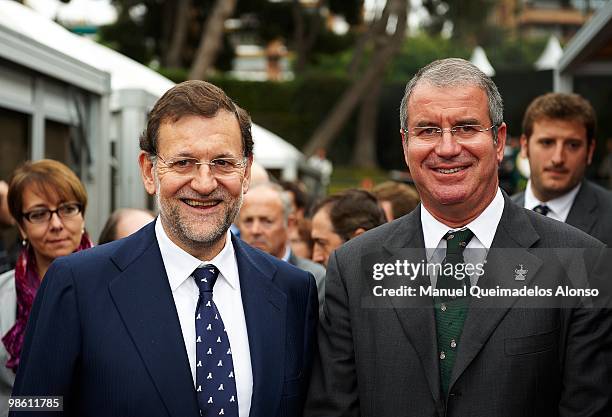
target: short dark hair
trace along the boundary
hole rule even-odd
[[[357,229],[362,228],[366,231],[386,223],[386,218],[382,209],[378,206],[376,198],[373,194],[365,190],[359,189],[350,189],[331,195],[325,198],[318,203],[313,210],[313,214],[322,209],[328,209],[331,223],[335,233],[339,235],[344,241],[350,240]]]
[[[159,127],[165,122],[175,122],[185,116],[193,115],[211,118],[217,115],[220,110],[224,110],[234,114],[240,127],[244,157],[252,157],[253,147],[253,142],[251,130],[251,120],[249,114],[232,101],[222,89],[210,83],[199,80],[190,80],[176,85],[169,90],[158,100],[149,114],[146,128],[140,137],[140,149],[152,155],[157,155],[159,135]]]
[[[574,120],[583,124],[586,130],[588,143],[595,138],[596,130],[596,114],[591,104],[580,95],[573,93],[548,93],[535,98],[529,105],[525,113],[522,124],[522,130],[528,140],[533,133],[533,127],[536,122],[543,119]]]
[[[420,197],[416,189],[406,184],[394,181],[386,181],[374,187],[373,193],[379,201],[388,201],[391,203],[393,218],[396,219],[412,211],[420,203]]]
[[[283,181],[285,180],[279,182],[280,185],[284,190],[293,194],[295,204],[298,209],[302,209],[306,210],[308,205],[308,195],[304,188],[303,184],[299,183],[296,181]]]

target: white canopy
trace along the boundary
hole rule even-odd
[[[143,90],[158,97],[174,85],[171,81],[143,65],[113,50],[86,38],[74,34],[37,12],[14,1],[8,0],[0,0],[0,24],[51,48],[111,74],[111,87],[113,91],[124,89],[136,89]]]
[[[495,76],[495,71],[488,59],[486,54],[483,48],[479,46],[476,46],[473,51],[471,56],[470,61],[473,64],[489,77]]]
[[[549,39],[546,46],[544,50],[534,65],[537,70],[549,70],[557,68],[557,66],[563,54],[563,51],[558,38],[552,35]]]

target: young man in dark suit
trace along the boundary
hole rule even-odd
[[[576,94],[550,93],[538,97],[528,106],[523,121],[523,133],[521,137],[521,154],[529,159],[530,177],[525,191],[513,196],[513,200],[519,205],[575,227],[606,243],[608,247],[612,246],[612,193],[592,182],[585,179],[586,170],[592,161],[595,149],[596,115],[589,101]]]
[[[253,145],[249,116],[218,88],[204,81],[188,81],[172,88],[155,104],[141,139],[140,167],[146,191],[156,196],[160,214],[156,221],[127,238],[58,260],[53,264],[42,282],[31,314],[13,395],[64,396],[64,415],[109,417],[170,416],[294,417],[301,414],[309,374],[318,306],[316,284],[310,274],[253,249],[228,232],[248,188]],[[18,412],[14,416],[45,415],[45,412]]]
[[[601,277],[601,270],[582,258],[602,260],[605,248],[601,242],[573,228],[517,206],[499,188],[497,170],[503,156],[506,134],[501,97],[494,83],[476,67],[463,59],[445,59],[428,64],[408,83],[401,107],[401,130],[405,158],[422,203],[408,215],[367,232],[347,242],[330,256],[327,270],[325,305],[319,328],[319,352],[316,357],[305,415],[309,417],[567,417],[612,415],[612,317],[609,309],[586,308],[609,298],[582,300],[552,296],[526,297],[519,292],[573,284],[589,287],[610,282]],[[494,296],[501,290],[508,290],[508,296]],[[565,270],[586,272],[569,276]],[[488,291],[490,296],[478,296],[479,291]],[[558,251],[572,256],[557,256]]]

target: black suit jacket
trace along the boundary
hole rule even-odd
[[[199,411],[194,386],[177,313],[152,223],[128,238],[58,259],[52,265],[41,284],[30,317],[13,395],[64,395],[64,413],[25,412],[13,413],[13,417],[38,416],[163,417],[198,417]],[[286,416],[293,417],[301,414],[311,363],[318,309],[317,292],[314,280],[309,274],[250,247],[239,239],[232,237],[237,261],[252,364],[253,388],[250,417]]]
[[[579,191],[576,196],[566,220],[566,223],[579,229],[603,242],[610,248],[612,248],[612,192],[588,180],[584,180]],[[522,207],[524,206],[525,197],[523,191],[512,196],[512,200]]]
[[[426,260],[419,207],[410,214],[366,233],[346,243],[331,256],[327,270],[324,312],[319,327],[319,352],[316,356],[305,415],[325,417],[531,417],[612,416],[612,317],[609,310],[585,308],[571,300],[573,308],[556,308],[556,304],[528,308],[529,300],[519,297],[499,299],[493,297],[473,298],[458,345],[448,396],[444,398],[440,388],[439,357],[432,297],[371,297],[372,273],[362,260],[372,258],[381,263],[393,263],[399,250],[413,264]],[[559,277],[559,283],[571,284],[573,278],[564,272],[584,266],[593,276],[596,262],[576,262],[584,255],[582,250],[566,249],[570,256],[561,249],[549,251],[542,248],[591,248],[591,255],[600,260],[604,256],[602,243],[573,228],[519,207],[505,195],[505,208],[488,255],[484,275],[479,278],[478,286],[495,289],[498,285],[505,288],[533,287],[551,278]],[[396,282],[429,286],[429,276],[420,275],[413,281]],[[529,271],[524,281],[516,281],[516,270],[520,266]],[[380,282],[395,286],[396,276]]]

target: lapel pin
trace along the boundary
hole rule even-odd
[[[519,265],[520,269],[518,269],[518,268],[514,270],[515,274],[515,280],[518,281],[525,281],[528,270],[523,268],[523,264],[521,264]]]

